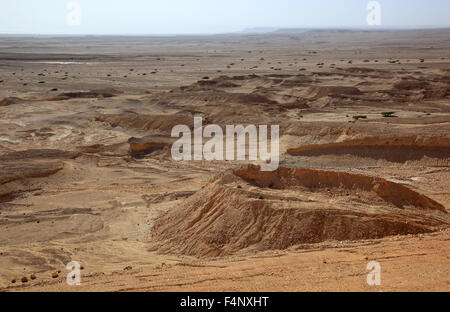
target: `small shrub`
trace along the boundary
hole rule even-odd
[[[386,118],[391,117],[396,117],[394,116],[395,112],[382,112],[382,114],[381,112],[382,116]]]
[[[367,116],[365,115],[356,115],[352,117],[355,121],[361,119],[367,119]]]

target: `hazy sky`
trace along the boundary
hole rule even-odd
[[[239,31],[246,28],[265,27],[291,28],[296,27],[367,27],[366,19],[369,12],[367,8],[368,0],[77,0],[81,7],[81,23],[77,26],[68,25],[67,20],[69,0],[0,0],[0,33],[57,34],[175,34],[198,33],[215,33]],[[381,7],[381,27],[418,26],[450,26],[450,0],[379,0]]]

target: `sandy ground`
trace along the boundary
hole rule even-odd
[[[450,289],[449,205],[450,113],[450,54],[449,29],[437,30],[385,31],[295,31],[270,34],[191,37],[114,37],[56,38],[2,37],[0,41],[0,291],[446,291]],[[301,186],[291,177],[288,184],[282,170],[276,176],[247,178],[247,173],[221,180],[223,174],[238,169],[247,162],[213,161],[174,162],[170,156],[170,131],[177,123],[192,126],[193,116],[202,116],[208,124],[279,124],[282,168],[307,168],[323,178]],[[68,286],[65,281],[69,261],[79,261],[82,266],[82,286]],[[378,261],[381,266],[381,286],[367,286],[367,262]],[[307,212],[315,215],[310,223],[286,223],[291,213],[297,216]],[[351,173],[351,186],[337,172]],[[396,117],[384,118],[381,112],[394,112]],[[380,191],[380,185],[390,185],[389,190]],[[245,225],[238,222],[252,216]]]

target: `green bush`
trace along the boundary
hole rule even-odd
[[[388,117],[396,117],[394,116],[395,112],[382,112],[382,114],[381,112],[382,116],[387,118]]]
[[[367,119],[367,116],[365,115],[356,115],[352,117],[355,121],[361,119]]]

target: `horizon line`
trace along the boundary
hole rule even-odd
[[[229,35],[258,34],[266,34],[279,33],[283,31],[302,30],[354,30],[352,31],[361,30],[367,31],[406,30],[413,30],[446,29],[450,28],[450,25],[429,25],[407,26],[385,26],[381,25],[382,26],[322,26],[278,27],[266,26],[245,28],[241,30],[228,32],[206,33],[199,32],[185,33],[81,33],[56,33],[58,32],[37,33],[17,32],[19,33],[0,32],[0,36],[68,36],[66,37],[73,36],[155,36],[159,37],[164,36],[206,36]],[[273,29],[264,31],[262,29],[269,29],[267,28]]]

